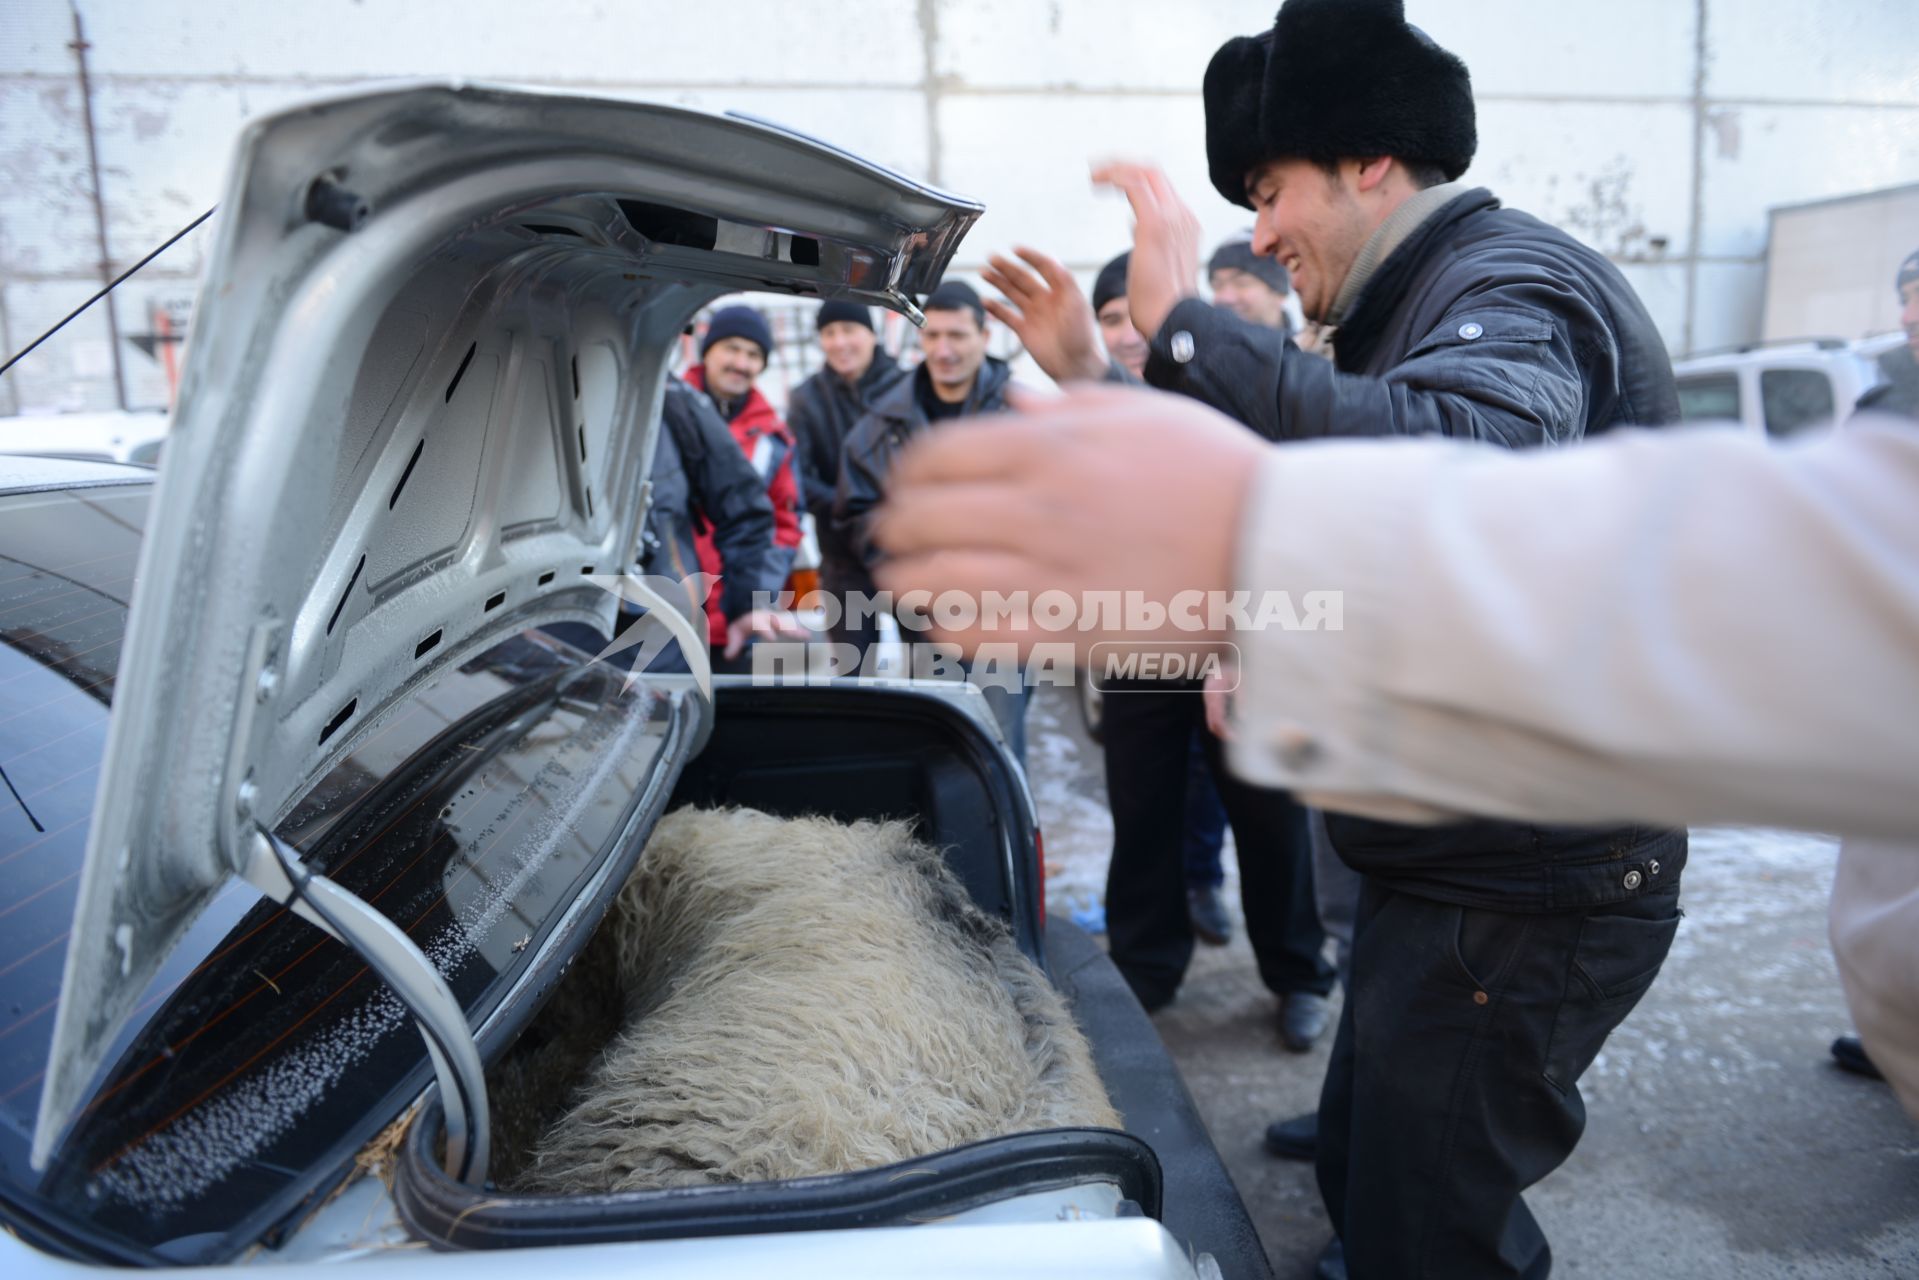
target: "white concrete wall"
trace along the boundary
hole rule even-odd
[[[1164,163],[1216,238],[1249,222],[1206,184],[1198,82],[1218,43],[1271,21],[1271,0],[734,0],[700,5],[649,0],[73,0],[86,24],[109,257],[121,269],[216,200],[233,134],[245,119],[310,93],[386,77],[488,78],[758,112],[985,201],[990,210],[963,250],[963,269],[1016,242],[1045,246],[1088,275],[1127,241],[1124,205],[1086,182],[1091,157],[1128,154]],[[1468,177],[1600,246],[1624,265],[1676,352],[1722,345],[1758,336],[1768,207],[1919,180],[1919,21],[1909,0],[1407,0],[1408,15],[1470,64],[1479,100],[1480,155]],[[100,257],[69,3],[10,0],[0,24],[0,349],[17,349],[98,286]],[[0,410],[112,407],[116,399],[105,316],[99,307],[0,381]],[[162,368],[129,341],[150,330],[150,308],[188,302],[210,238],[203,229],[114,296],[129,398],[137,407],[165,401]]]

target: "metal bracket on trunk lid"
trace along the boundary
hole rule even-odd
[[[242,876],[268,898],[283,905],[353,949],[396,994],[416,1020],[432,1060],[446,1118],[445,1168],[449,1176],[474,1188],[484,1184],[489,1160],[490,1121],[484,1071],[477,1046],[462,1008],[431,961],[399,927],[360,898],[325,877],[311,872],[286,842],[261,829],[254,834]]]

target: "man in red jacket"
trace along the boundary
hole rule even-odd
[[[794,441],[789,429],[754,383],[767,364],[774,343],[767,321],[751,307],[736,304],[714,312],[702,341],[700,362],[687,370],[685,381],[705,393],[728,423],[735,442],[766,485],[774,516],[773,551],[758,589],[771,593],[782,591],[802,535],[799,519],[800,495],[794,467]],[[706,603],[714,671],[750,671],[749,643],[756,639],[806,639],[806,633],[787,615],[759,609],[738,618],[729,626],[719,607],[721,587],[716,584]],[[701,530],[696,541],[702,570],[717,577],[722,569],[719,554],[710,530]]]

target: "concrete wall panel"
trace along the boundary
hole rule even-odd
[[[1692,350],[1696,352],[1718,350],[1758,340],[1762,331],[1765,268],[1763,263],[1708,262],[1699,264]]]
[[[1707,34],[1711,52],[1707,65],[1707,93],[1714,98],[1771,101],[1832,101],[1919,106],[1919,14],[1911,0],[1845,0],[1812,4],[1802,0],[1708,0]]]
[[[68,5],[54,0],[12,0],[0,25],[0,75],[10,76],[25,73],[49,74],[58,76],[70,74],[75,66],[73,50],[68,47],[73,38],[73,18]]]
[[[778,0],[730,0],[721,6],[674,6],[580,0],[463,0],[456,5],[400,0],[304,0],[298,4],[264,4],[249,0],[199,0],[182,6],[114,2],[84,3],[96,71],[106,74],[206,77],[327,78],[453,76],[514,81],[587,81],[623,84],[658,82],[763,84],[836,83],[918,84],[926,59],[915,5],[894,0],[836,0],[828,22],[815,9]]]
[[[1703,167],[1703,249],[1710,256],[1758,257],[1764,253],[1768,207],[1919,181],[1919,108],[1795,107],[1720,107],[1712,110]]]
[[[1689,107],[1666,104],[1555,104],[1494,101],[1479,108],[1480,153],[1465,180],[1492,188],[1507,203],[1556,224],[1610,255],[1636,258],[1660,253],[1650,242],[1663,237],[1668,254],[1685,254],[1690,231],[1691,189],[1687,179],[1693,151],[1693,113]]]
[[[682,89],[663,86],[637,86],[618,90],[614,96],[693,107],[718,113],[737,111],[763,118],[801,131],[914,178],[924,181],[930,172],[929,131],[924,97],[915,90],[752,88],[748,89]]]
[[[1407,0],[1407,18],[1466,61],[1478,96],[1519,95],[1550,98],[1685,97],[1694,93],[1695,5],[1681,0],[1620,0],[1605,4],[1540,3],[1536,0]]]
[[[96,271],[99,255],[94,239],[95,220],[79,89],[71,80],[0,80],[0,279],[68,274],[83,275]]]
[[[1030,90],[1040,88],[1197,94],[1208,61],[1226,39],[1271,25],[1273,6],[1260,7],[1231,0],[1207,0],[1175,6],[1114,4],[1106,0],[1066,0],[1044,4],[1026,0],[938,0],[939,73],[957,87]]]
[[[236,132],[244,120],[306,95],[385,78],[458,77],[545,85],[761,114],[988,203],[989,214],[960,252],[963,271],[1014,243],[1036,243],[1087,275],[1129,240],[1130,217],[1118,197],[1094,193],[1085,175],[1094,156],[1135,156],[1163,163],[1202,220],[1208,244],[1249,225],[1251,216],[1219,199],[1205,179],[1199,77],[1220,42],[1266,25],[1276,5],[1204,0],[1174,6],[1139,0],[843,0],[827,12],[772,0],[737,0],[720,8],[580,0],[315,0],[294,6],[227,0],[160,6],[128,0],[75,0],[86,21],[111,254],[129,263],[219,197]],[[1622,260],[1673,347],[1719,345],[1755,337],[1768,207],[1919,181],[1919,29],[1910,0],[1616,0],[1544,5],[1532,0],[1407,0],[1408,17],[1468,62],[1479,98],[1480,156],[1468,177]],[[71,41],[72,6],[62,0],[18,0],[0,28],[0,334],[17,344],[98,284],[93,208]],[[0,393],[0,413],[20,402],[97,404],[101,343],[90,319],[77,336],[93,353],[41,360]],[[201,265],[211,235],[199,232],[142,285],[170,308]],[[129,356],[130,398],[149,399],[155,360]],[[128,287],[123,329],[145,329],[149,306]]]
[[[1203,113],[1198,99],[1033,95],[945,98],[939,112],[945,152],[942,179],[950,189],[985,200],[989,211],[960,250],[962,265],[973,266],[1015,244],[1028,244],[1059,256],[1076,268],[1092,270],[1131,243],[1131,216],[1125,201],[1115,193],[1095,190],[1089,181],[1092,159],[1117,155],[1160,163],[1200,219],[1209,243],[1251,223],[1252,215],[1224,202],[1207,181],[1203,150]]]
[[[1656,324],[1670,352],[1677,353],[1684,332],[1688,281],[1686,263],[1660,262],[1624,263],[1619,269]]]
[[[112,369],[113,348],[109,340],[105,311],[98,305],[76,319],[52,339],[16,364],[3,378],[19,413],[83,412],[117,408]],[[0,304],[6,308],[6,329],[14,350],[23,348],[86,299],[98,286],[97,281],[78,280],[70,282],[8,283],[0,293]]]

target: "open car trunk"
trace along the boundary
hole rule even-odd
[[[681,775],[670,804],[747,806],[782,816],[913,820],[982,910],[1007,920],[1022,951],[1045,968],[1089,1038],[1106,1090],[1132,1131],[1086,1128],[1016,1133],[889,1165],[834,1175],[754,1183],[566,1197],[515,1193],[499,1183],[476,1189],[447,1176],[441,1159],[438,1111],[429,1109],[409,1130],[393,1190],[408,1230],[439,1248],[470,1249],[833,1229],[927,1222],[1038,1193],[1062,1193],[1041,1215],[1075,1212],[1091,1217],[1142,1215],[1161,1220],[1188,1249],[1217,1255],[1230,1275],[1265,1275],[1263,1250],[1173,1065],[1146,1017],[1097,947],[1072,925],[1042,922],[1043,889],[1033,810],[1017,766],[961,700],[924,689],[849,685],[760,687],[722,682],[711,739]],[[496,1173],[510,1174],[518,1154],[508,1146],[496,1152]],[[553,993],[548,1013],[569,1001],[568,974]],[[493,1079],[507,1076],[516,1048],[494,1063]],[[538,1041],[542,1018],[536,1015],[522,1044]]]
[[[435,1245],[463,1247],[918,1221],[1052,1188],[1108,1213],[1156,1213],[1187,1246],[1264,1264],[1246,1216],[1149,1024],[1105,960],[1069,926],[1043,926],[1034,816],[1018,771],[981,719],[929,689],[720,687],[718,707],[697,678],[641,677],[629,690],[605,665],[571,666],[534,629],[574,621],[610,633],[645,513],[659,406],[676,341],[702,305],[733,290],[854,298],[915,315],[980,207],[762,123],[638,103],[431,84],[340,94],[254,122],[242,138],[137,568],[27,1168],[7,1171],[6,1203],[50,1249],[135,1262],[217,1263],[287,1238],[433,1081],[427,1122],[413,1124],[396,1193],[409,1229]],[[663,811],[681,803],[914,820],[982,911],[1003,918],[1027,958],[1052,964],[1118,1110],[1136,1130],[1015,1134],[887,1168],[792,1182],[583,1197],[526,1197],[488,1186],[487,1066],[509,1062],[539,1009],[563,998],[582,948]],[[409,815],[400,841],[377,829],[392,803]],[[487,684],[467,706],[461,679]]]
[[[542,1115],[535,1123],[498,1123],[489,1185],[478,1189],[447,1176],[437,1111],[415,1123],[409,1134],[395,1195],[408,1228],[437,1245],[468,1248],[866,1226],[930,1220],[1017,1195],[1081,1187],[1089,1216],[1112,1216],[1121,1200],[1155,1218],[1160,1211],[1161,1170],[1149,1146],[1126,1133],[1090,1128],[1011,1134],[876,1168],[773,1181],[571,1196],[518,1193],[512,1189],[530,1146],[581,1083],[587,1063],[578,1052],[555,1058],[554,1044],[604,1046],[620,1029],[623,1006],[607,996],[607,974],[596,964],[580,963],[559,980],[542,1011],[488,1073],[495,1116]],[[1032,810],[1016,768],[996,741],[959,706],[923,691],[869,687],[761,687],[728,683],[719,687],[712,737],[679,778],[669,808],[739,806],[783,817],[907,821],[942,857],[977,907],[1009,925],[1023,955],[1044,965],[1037,905],[1041,897]]]

